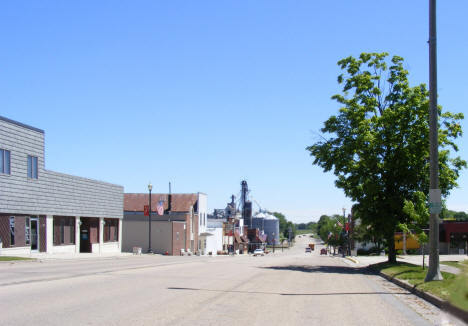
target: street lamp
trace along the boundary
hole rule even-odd
[[[151,198],[152,186],[151,181],[148,185],[149,195],[149,242],[148,249],[147,253],[153,253],[151,246]]]
[[[344,217],[343,226],[345,229],[346,225],[346,208],[344,207],[342,208],[343,214],[343,219]],[[343,257],[345,257],[345,249],[343,245],[342,252]]]

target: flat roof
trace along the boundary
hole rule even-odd
[[[31,126],[14,120],[9,119],[0,115],[0,120],[23,127],[34,131],[39,132],[43,134],[44,134],[44,130],[34,127]]]

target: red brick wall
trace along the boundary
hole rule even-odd
[[[2,241],[3,245],[3,248],[9,248],[10,246],[10,236],[9,223],[9,219],[10,215],[0,215],[0,237]]]
[[[15,247],[22,247],[26,246],[25,239],[25,225],[26,217],[24,216],[15,216]]]

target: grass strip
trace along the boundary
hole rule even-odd
[[[468,266],[468,260],[464,260],[466,261],[441,261],[440,264],[442,264],[458,268],[460,269]]]
[[[30,260],[36,260],[33,258],[20,257],[8,256],[0,256],[0,261],[13,261]]]
[[[445,272],[441,272],[444,279],[441,281],[436,281],[424,282],[427,272],[427,266],[423,271],[422,266],[420,266],[399,262],[395,264],[391,264],[387,262],[372,265],[375,269],[391,277],[406,281],[420,290],[434,295],[444,300],[449,301],[454,305],[468,312],[468,278],[466,273],[461,273],[460,276]]]

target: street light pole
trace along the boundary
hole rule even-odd
[[[149,221],[148,219],[149,225],[149,242],[148,249],[147,253],[153,253],[151,246],[151,198],[152,184],[150,183],[148,184],[149,196]]]
[[[346,214],[346,208],[343,207],[342,209],[343,213],[343,219],[344,217],[343,224],[344,229],[346,226],[346,217],[345,212]],[[342,248],[342,256],[345,257],[345,248]],[[345,230],[346,232],[346,229]]]
[[[429,83],[430,99],[429,116],[430,132],[429,130],[430,152],[430,198],[431,192],[436,194],[434,197],[440,196],[438,172],[438,162],[439,158],[438,147],[438,120],[437,97],[437,53],[436,42],[437,38],[436,33],[436,0],[429,0],[429,75]],[[436,280],[442,280],[443,278],[440,272],[439,259],[439,227],[440,199],[431,198],[430,209],[430,247],[429,268],[424,282]]]
[[[348,225],[347,232],[348,248],[348,256],[351,256],[351,241],[350,237],[351,229],[351,214],[348,214]]]

